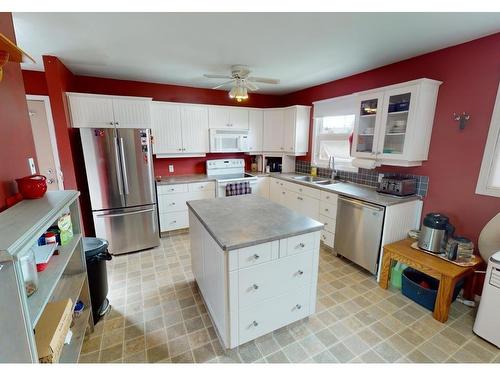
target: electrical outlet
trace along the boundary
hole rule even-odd
[[[169,166],[169,173],[173,173],[174,171],[174,166],[175,165],[171,164]]]
[[[382,181],[382,177],[383,179],[384,175],[383,173],[379,173],[378,176],[378,182],[381,183]]]
[[[32,174],[36,174],[36,168],[35,163],[33,158],[28,158],[28,163],[31,173]]]

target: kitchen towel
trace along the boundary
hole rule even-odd
[[[226,186],[226,196],[235,196],[240,195],[251,194],[252,190],[248,181],[243,181],[245,182],[229,183]]]

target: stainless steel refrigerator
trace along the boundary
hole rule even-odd
[[[121,254],[159,246],[159,232],[154,177],[152,162],[150,129],[83,128],[82,128],[80,131],[91,203],[96,235],[109,241],[109,251],[113,254]]]

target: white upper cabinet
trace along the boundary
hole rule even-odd
[[[259,109],[249,109],[249,125],[248,144],[248,148],[249,152],[263,152],[263,136],[264,116],[264,112]]]
[[[114,127],[113,100],[109,97],[85,95],[69,93],[67,94],[72,123],[72,127],[107,127],[111,128]]]
[[[287,108],[264,110],[264,132],[263,151],[270,152],[279,152],[298,155],[307,153],[309,136],[310,111],[310,107],[304,106],[295,106]]]
[[[209,122],[208,109],[206,106],[196,105],[182,105],[181,110],[182,135],[183,143],[183,152],[190,153],[205,153],[209,152]]]
[[[248,109],[226,106],[209,106],[209,128],[226,128],[245,129],[249,129],[249,113]]]
[[[380,164],[391,165],[409,166],[420,165],[422,161],[427,160],[428,153],[439,86],[441,82],[428,79],[421,79],[365,92],[359,94],[351,156],[359,158],[374,159]]]
[[[152,133],[154,141],[153,144],[153,153],[159,157],[171,157],[172,155],[189,157],[195,155],[205,154],[209,152],[208,125],[208,107],[201,105],[195,105],[170,103],[166,102],[153,102],[152,107]]]
[[[115,122],[118,128],[142,128],[150,127],[151,121],[151,100],[138,99],[132,98],[113,98],[113,109]]]
[[[274,152],[284,152],[283,140],[284,118],[284,109],[270,109],[268,110],[264,110],[264,130],[263,147],[263,151]]]
[[[125,128],[143,128],[150,127],[151,123],[150,107],[152,98],[119,97],[113,96],[73,93],[67,93],[72,124],[72,127],[88,127],[92,128],[105,127],[110,128],[115,126]]]
[[[151,123],[153,139],[153,154],[166,154],[182,152],[183,145],[182,140],[181,111],[181,106],[176,104],[157,102],[153,102],[151,110],[152,112],[152,123]]]

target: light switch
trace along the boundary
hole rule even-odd
[[[169,173],[173,173],[174,171],[174,166],[175,165],[171,164],[169,166]]]
[[[35,165],[34,160],[33,158],[28,158],[28,163],[31,173],[32,174],[36,174],[36,169]]]

